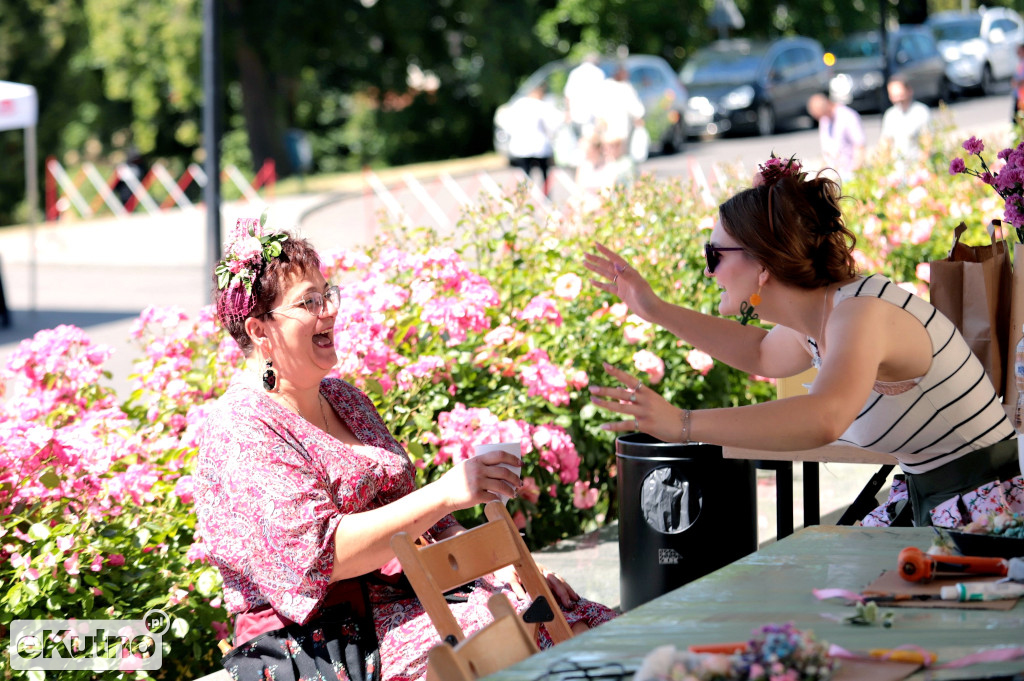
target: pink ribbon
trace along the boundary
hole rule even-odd
[[[986,650],[971,654],[965,656],[933,667],[935,669],[953,669],[965,667],[978,663],[991,662],[999,662],[1013,660],[1024,656],[1024,647],[1016,647],[998,648]]]
[[[858,593],[847,589],[833,588],[825,589],[813,589],[812,592],[815,597],[820,600],[825,600],[833,598],[842,598],[848,601],[855,602],[865,602],[865,597]]]

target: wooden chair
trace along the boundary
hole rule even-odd
[[[408,579],[443,641],[455,644],[465,639],[465,635],[444,598],[444,593],[509,565],[514,565],[526,591],[534,602],[523,618],[528,623],[543,622],[553,641],[557,643],[573,638],[573,634],[557,602],[502,502],[495,500],[485,506],[486,523],[435,543],[419,546],[407,533],[401,532],[392,537],[391,545]]]
[[[540,651],[534,637],[517,614],[506,596],[499,593],[489,599],[488,606],[494,617],[493,622],[454,646],[443,641],[428,652],[427,681],[474,681],[520,661]]]

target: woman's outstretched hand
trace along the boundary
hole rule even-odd
[[[506,464],[516,467],[522,466],[521,460],[512,454],[501,451],[493,451],[469,458],[453,467],[438,480],[443,492],[454,509],[463,509],[504,497],[516,497],[522,484],[521,478],[500,464]]]
[[[593,285],[604,291],[617,296],[636,314],[648,322],[656,323],[655,317],[657,305],[662,301],[654,292],[649,283],[617,253],[599,243],[594,243],[597,252],[584,254],[584,266],[598,276],[590,280]]]
[[[604,369],[626,387],[613,387],[591,386],[590,391],[595,397],[590,398],[595,405],[628,416],[628,419],[606,423],[602,427],[607,430],[618,431],[631,431],[638,430],[649,434],[665,442],[678,442],[682,440],[683,431],[682,410],[672,405],[640,379],[605,362]]]

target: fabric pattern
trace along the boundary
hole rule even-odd
[[[363,445],[347,446],[268,397],[252,377],[240,376],[233,381],[204,424],[195,476],[197,531],[207,545],[210,557],[223,576],[226,609],[233,615],[268,603],[282,616],[304,625],[316,614],[329,586],[334,554],[334,533],[343,515],[378,508],[412,492],[415,485],[414,468],[407,454],[390,434],[369,399],[353,386],[336,379],[324,379],[319,391]],[[371,580],[370,598],[380,649],[382,678],[399,681],[418,679],[425,673],[426,653],[439,638],[417,600],[380,580]],[[479,583],[456,612],[464,631],[474,631],[491,619],[485,602],[497,586]],[[572,623],[582,619],[594,626],[615,616],[604,606],[581,601],[566,618]],[[430,539],[456,524],[448,515],[426,533]]]

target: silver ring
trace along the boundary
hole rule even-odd
[[[617,272],[612,279],[612,283],[615,284],[617,284],[617,280],[619,275]]]
[[[637,385],[634,389],[634,393],[639,392],[643,386],[642,379],[640,382],[639,380]]]
[[[640,430],[638,422],[636,417],[634,417],[634,429],[638,431]]]
[[[629,401],[633,403],[637,402],[637,394],[634,392],[632,392],[629,397]]]

